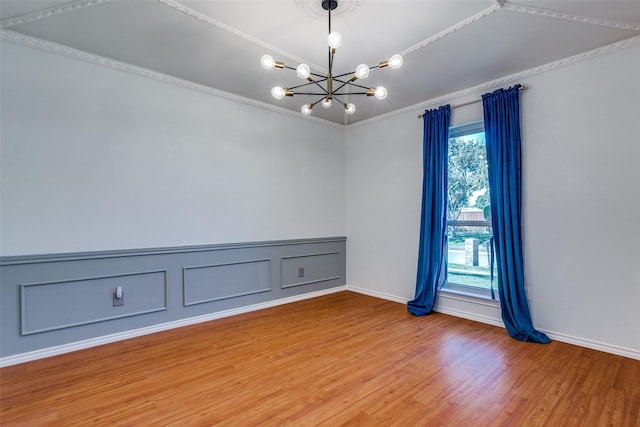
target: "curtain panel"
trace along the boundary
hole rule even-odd
[[[432,313],[435,303],[437,290],[446,282],[446,228],[448,145],[448,134],[450,123],[450,106],[446,105],[436,109],[425,111],[423,118],[423,177],[420,234],[415,298],[407,303],[408,311],[414,315],[420,316]]]
[[[521,180],[521,147],[519,98],[520,94],[520,84],[508,89],[500,89],[482,96],[491,205],[491,216],[499,281],[499,296],[503,322],[509,334],[517,340],[547,344],[550,340],[545,334],[538,331],[533,326],[525,291],[524,264],[522,249],[521,196],[522,187]]]

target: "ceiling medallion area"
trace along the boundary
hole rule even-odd
[[[327,37],[328,51],[328,73],[324,75],[311,72],[309,65],[302,63],[295,68],[275,60],[268,54],[263,55],[260,60],[261,66],[266,70],[291,70],[296,72],[297,76],[306,82],[289,87],[282,87],[276,86],[271,89],[271,94],[275,99],[279,100],[285,97],[292,97],[296,95],[312,96],[315,98],[311,102],[304,104],[301,109],[302,114],[306,116],[310,115],[314,106],[320,103],[323,108],[331,108],[334,99],[344,109],[345,113],[350,115],[355,113],[356,107],[352,102],[345,102],[347,97],[355,95],[364,95],[382,100],[387,97],[387,89],[382,86],[373,87],[361,85],[355,81],[367,79],[371,70],[387,68],[396,69],[402,67],[403,57],[397,54],[375,65],[359,64],[355,70],[344,74],[334,75],[333,70],[334,55],[342,42],[342,36],[336,31],[332,31],[331,23],[332,11],[339,9],[338,0],[314,0],[328,14],[328,33]]]
[[[326,9],[323,8],[322,1],[314,0],[295,0],[296,7],[310,17],[315,19],[326,17]],[[364,2],[364,0],[340,0],[339,4],[332,11],[332,16],[346,15],[355,13],[358,7],[360,7]]]

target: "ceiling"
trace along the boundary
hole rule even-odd
[[[276,100],[269,95],[272,86],[292,86],[303,83],[292,70],[262,70],[258,59],[265,53],[293,67],[304,61],[319,75],[327,72],[327,14],[320,6],[320,0],[89,0],[73,1],[35,0],[0,0],[0,24],[3,38],[29,44],[49,41],[48,48],[87,60],[153,77],[260,106],[298,112],[303,104],[318,99],[299,95]],[[374,65],[396,53],[403,54],[404,65],[397,71],[389,68],[373,70],[368,78],[357,82],[369,86],[385,85],[389,93],[385,101],[353,94],[345,100],[356,104],[357,112],[349,117],[340,106],[313,109],[312,117],[346,125],[419,104],[432,99],[628,39],[640,36],[640,0],[614,1],[583,1],[521,0],[517,2],[490,0],[341,0],[332,15],[332,29],[343,34],[343,43],[335,55],[334,74],[351,72],[360,63]]]

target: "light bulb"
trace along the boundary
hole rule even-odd
[[[301,111],[303,115],[308,116],[311,114],[312,109],[312,105],[310,104],[306,104],[302,106]]]
[[[357,66],[354,75],[359,79],[364,79],[368,77],[370,69],[369,68],[366,64],[361,64]]]
[[[401,67],[403,63],[403,59],[401,55],[397,54],[391,57],[388,62],[390,68],[395,69],[397,69]]]
[[[297,65],[299,66],[296,69],[296,73],[299,78],[303,79],[307,79],[310,75],[310,67],[306,64],[302,63],[304,64]]]
[[[356,109],[355,105],[352,103],[347,103],[349,104],[345,104],[344,106],[346,113],[350,115],[355,113]]]
[[[271,95],[276,99],[282,99],[285,95],[285,89],[281,87],[273,87],[271,90]]]
[[[324,98],[322,102],[322,107],[325,108],[330,108],[332,104],[332,100],[327,98]]]
[[[329,46],[333,49],[335,49],[339,48],[342,42],[342,37],[339,33],[334,31],[329,34],[327,38],[327,42]]]
[[[265,69],[270,69],[274,67],[275,65],[275,60],[269,55],[263,55],[260,60],[261,66]]]
[[[375,88],[375,97],[378,99],[382,100],[386,98],[388,93],[386,88],[383,87],[383,86],[379,86]]]

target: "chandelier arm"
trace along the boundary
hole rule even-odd
[[[346,73],[335,76],[334,75],[334,79],[336,79],[344,77],[349,75],[353,75],[355,72],[356,71],[352,71],[347,73]]]
[[[353,71],[335,76],[334,79],[335,79],[347,76],[352,75],[355,73],[355,70]],[[369,67],[369,70],[373,70],[381,67],[378,66],[380,65],[377,65]]]
[[[320,100],[324,99],[326,94],[324,93],[320,93],[302,92],[294,92],[294,95],[299,95],[316,96],[322,96],[322,99]]]
[[[339,91],[341,89],[346,86],[351,82],[348,81],[344,82],[335,78],[333,79],[336,81],[342,83],[342,85],[338,87],[338,88],[334,90],[334,93]]]
[[[316,85],[317,86],[322,90],[326,93],[324,94],[329,94],[329,91],[321,85],[317,81],[313,81]]]
[[[334,97],[337,95],[343,96],[342,95],[348,96],[353,95],[366,95],[369,93],[367,92],[357,92],[343,93],[339,94],[334,92]]]
[[[315,81],[313,81],[288,88],[288,89],[293,90],[298,88],[305,87],[310,85],[315,84],[319,87],[324,91],[327,92],[318,82],[314,80]],[[320,82],[322,82],[321,80]]]
[[[370,89],[370,87],[365,86],[353,83],[354,82],[339,80],[334,78],[334,80],[344,84],[339,88],[345,87],[343,86],[348,85],[358,87],[362,89]]]

